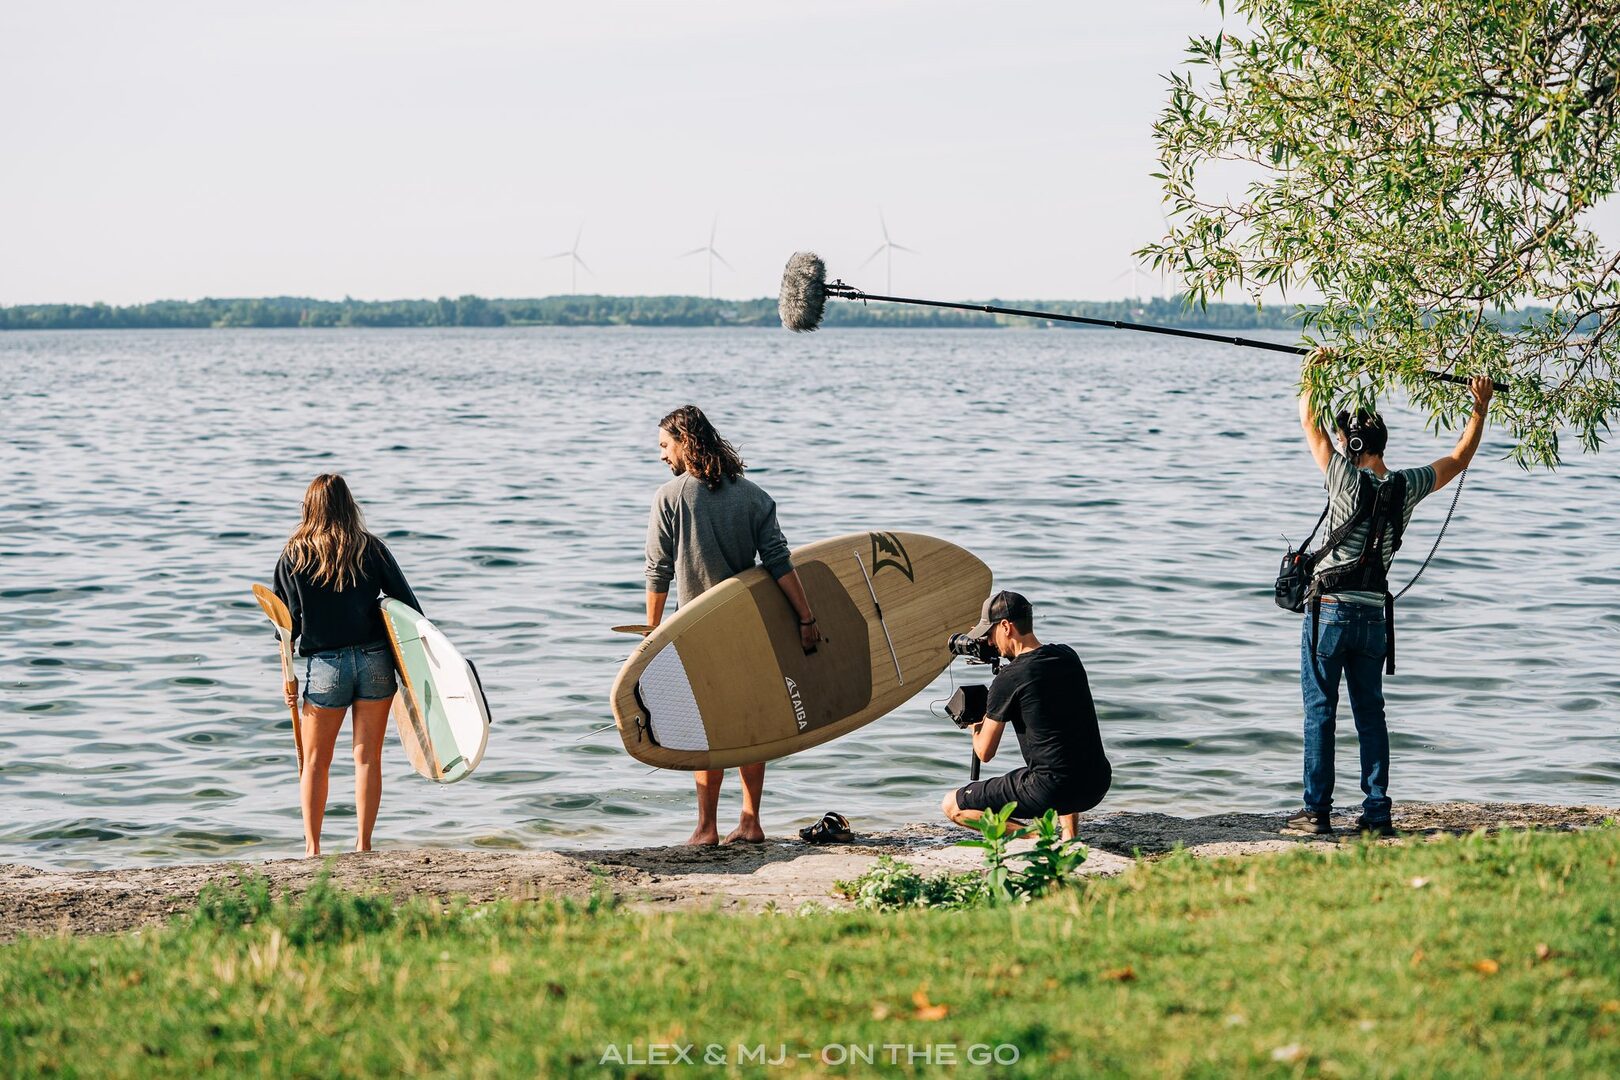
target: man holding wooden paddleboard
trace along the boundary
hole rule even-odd
[[[657,491],[649,518],[646,548],[646,619],[649,631],[662,621],[672,581],[684,605],[714,586],[760,563],[769,572],[798,616],[800,644],[806,654],[813,654],[822,635],[789,554],[789,547],[778,526],[775,502],[762,488],[743,477],[745,465],[735,448],[720,435],[697,405],[685,405],[664,417],[659,424],[660,458],[675,476]],[[764,841],[759,815],[766,766],[759,762],[739,766],[743,789],[743,807],[738,826],[726,838],[725,843]],[[688,844],[709,845],[719,843],[717,817],[723,769],[695,771],[699,819]]]

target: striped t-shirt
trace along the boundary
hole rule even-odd
[[[1369,469],[1356,470],[1341,453],[1333,452],[1327,467],[1325,485],[1330,500],[1323,536],[1328,535],[1354,516],[1357,506],[1361,474],[1365,473],[1381,484],[1396,474],[1391,472],[1381,479]],[[1367,542],[1369,521],[1364,520],[1351,531],[1341,544],[1325,555],[1315,568],[1318,573],[1354,564],[1360,557]],[[1399,471],[1407,479],[1402,529],[1408,524],[1414,507],[1435,489],[1436,474],[1431,465]],[[1385,600],[1381,594],[1361,591],[1342,591],[1325,594],[1339,600],[1381,606]],[[1386,527],[1382,554],[1386,572],[1392,561],[1389,531]]]

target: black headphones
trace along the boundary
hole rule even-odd
[[[1353,420],[1347,410],[1341,410],[1335,417],[1336,425],[1346,433],[1346,448],[1351,455],[1360,455],[1366,448],[1366,441],[1360,422],[1360,413]]]

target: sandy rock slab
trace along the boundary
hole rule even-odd
[[[119,932],[157,924],[191,907],[203,886],[249,871],[267,876],[276,890],[302,891],[326,865],[335,883],[354,890],[383,890],[399,898],[465,896],[473,902],[547,895],[587,896],[600,883],[635,905],[651,908],[715,908],[740,911],[795,910],[809,901],[832,908],[848,905],[832,895],[833,882],[855,878],[885,853],[903,859],[924,872],[968,870],[980,864],[978,850],[953,846],[963,832],[932,824],[858,837],[853,844],[820,846],[779,838],[761,844],[706,848],[667,847],[585,851],[565,850],[503,851],[412,848],[312,860],[201,863],[91,871],[47,871],[19,864],[0,864],[0,941],[26,934]],[[1334,821],[1341,834],[1320,839],[1279,835],[1283,814],[1224,814],[1193,818],[1124,812],[1092,816],[1082,822],[1081,837],[1092,849],[1082,872],[1098,876],[1119,873],[1137,857],[1152,857],[1181,846],[1200,856],[1241,855],[1286,849],[1302,843],[1330,846],[1348,841],[1352,813]],[[1610,807],[1483,803],[1437,803],[1400,805],[1394,820],[1405,836],[1396,843],[1484,828],[1582,829],[1620,814]]]

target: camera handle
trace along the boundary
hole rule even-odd
[[[975,750],[970,750],[971,759],[970,770],[970,782],[975,782],[980,779],[981,761]],[[1001,663],[999,656],[997,659],[989,662],[992,677],[998,674]]]

